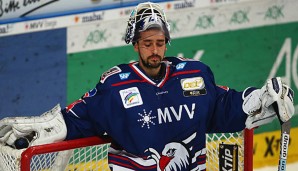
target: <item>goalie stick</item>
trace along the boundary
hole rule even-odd
[[[280,119],[280,115],[279,115],[277,103],[275,102],[273,105],[274,108],[277,113],[278,118],[281,126],[281,132],[280,147],[280,151],[279,162],[278,171],[286,171],[286,162],[288,154],[288,149],[290,138],[290,132],[291,124],[290,120],[284,122]]]

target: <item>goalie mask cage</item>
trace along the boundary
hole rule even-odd
[[[107,159],[109,144],[109,139],[103,139],[96,137],[92,137],[88,138],[84,138],[75,140],[64,141],[50,144],[34,146],[21,150],[13,150],[4,145],[0,145],[0,171],[92,171],[109,171]],[[219,160],[218,156],[219,150],[219,145],[221,143],[238,145],[238,168],[232,170],[245,171],[252,171],[253,149],[253,130],[246,130],[234,133],[227,133],[207,134],[206,139],[207,143],[206,146],[207,152],[206,156],[207,160],[206,166],[208,171],[219,171]]]

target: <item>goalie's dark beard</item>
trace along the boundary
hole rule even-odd
[[[162,59],[162,57],[158,55],[151,55],[153,56],[149,56],[146,61],[140,56],[141,62],[142,63],[144,67],[149,68],[156,68],[160,67]],[[153,63],[153,64],[149,62],[150,58],[152,58],[153,57],[158,57],[160,61],[159,63]]]

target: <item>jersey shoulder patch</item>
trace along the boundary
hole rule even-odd
[[[191,70],[198,70],[205,71],[206,67],[207,66],[200,61],[194,59],[179,57],[168,57],[165,59],[173,64],[171,65],[174,65],[176,69],[176,71]]]
[[[115,66],[111,68],[102,74],[101,77],[100,82],[103,83],[104,83],[106,79],[113,75],[121,72],[122,70],[117,66]]]

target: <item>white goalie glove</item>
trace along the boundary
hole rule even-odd
[[[64,140],[66,136],[67,130],[61,111],[60,105],[59,104],[49,111],[44,113],[40,116],[26,117],[10,117],[0,120],[0,143],[6,144],[14,147],[14,144],[17,139],[25,137],[35,132],[33,139],[29,142],[30,146],[37,145],[46,144],[50,143]]]
[[[266,124],[270,122],[274,119],[278,111],[280,120],[284,122],[288,121],[294,114],[294,109],[293,98],[294,94],[293,90],[283,83],[282,82],[280,77],[267,80],[266,84],[260,89],[255,90],[246,96],[245,95],[246,90],[243,93],[243,105],[242,107],[244,112],[249,115],[246,121],[246,128],[250,129],[262,125]],[[275,102],[277,107],[276,112],[273,106]]]

